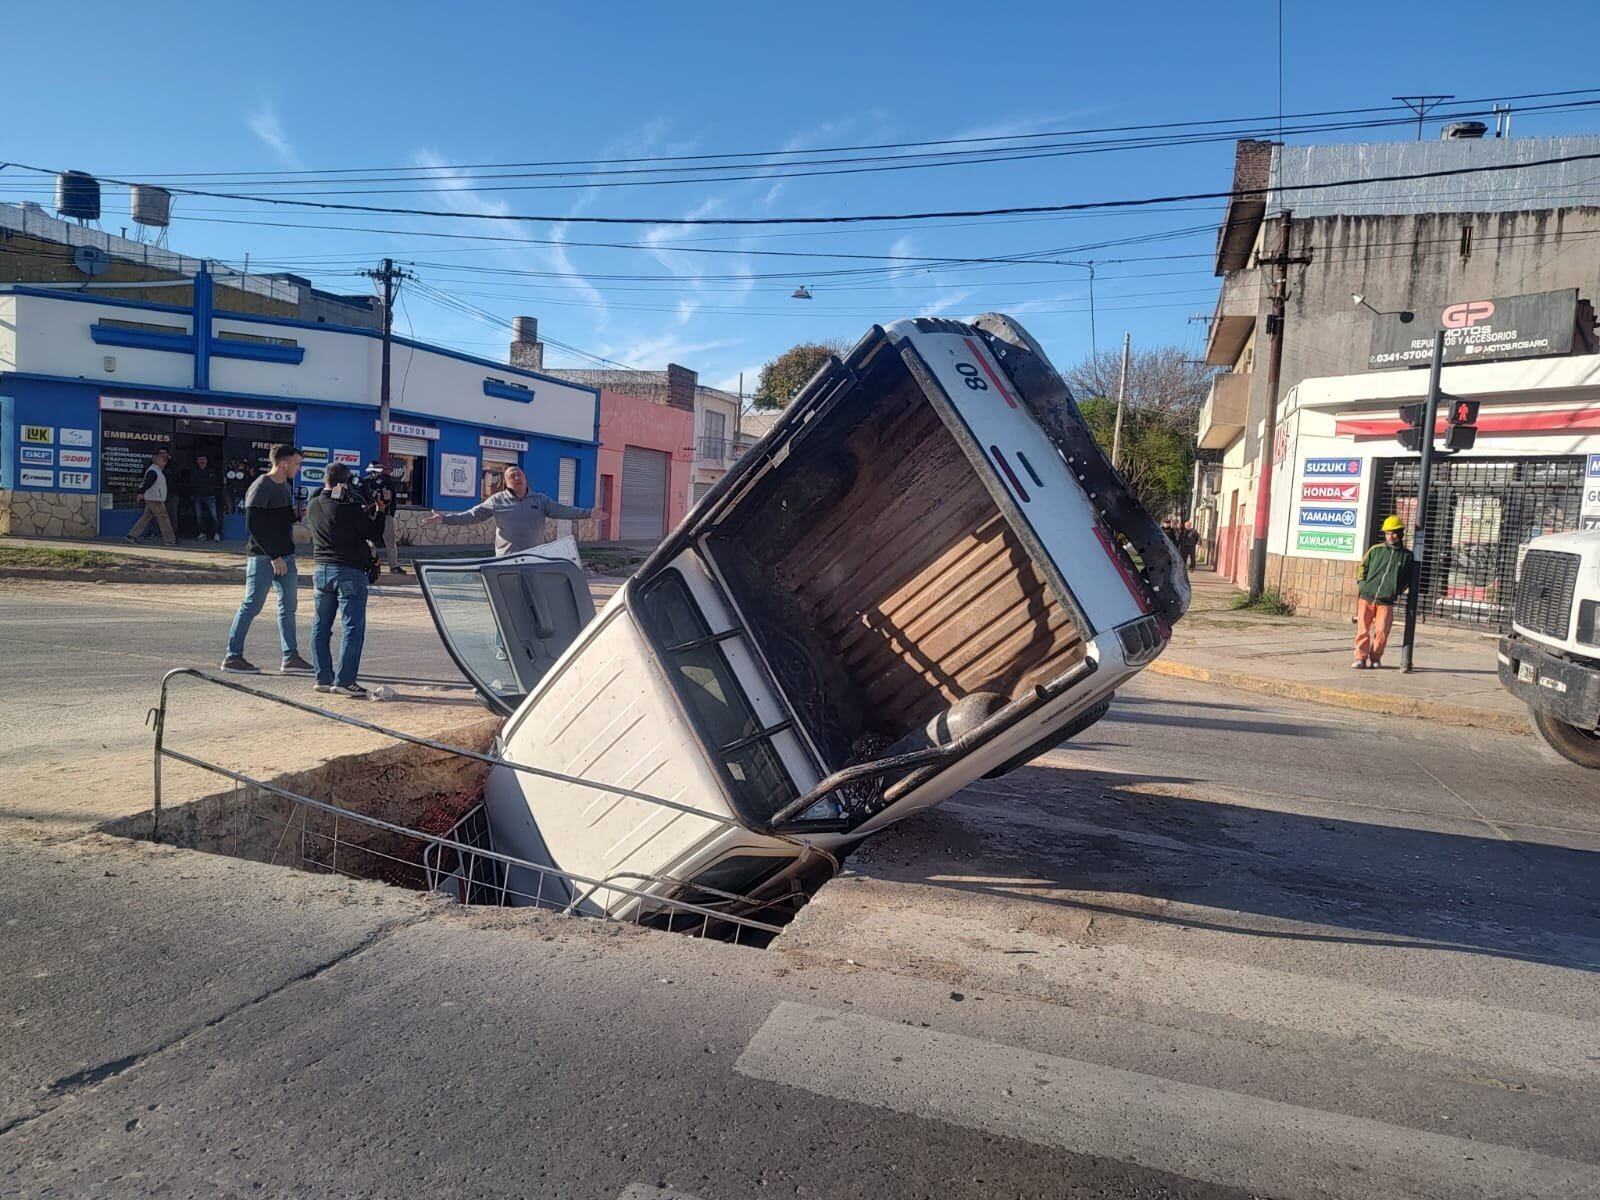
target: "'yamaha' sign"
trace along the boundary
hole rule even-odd
[[[1574,289],[1501,298],[1469,297],[1418,312],[1407,322],[1397,313],[1385,313],[1373,318],[1368,369],[1425,366],[1431,363],[1435,331],[1445,332],[1444,363],[1454,363],[1573,354],[1577,317],[1578,289]]]
[[[1299,525],[1308,528],[1323,528],[1346,529],[1354,528],[1356,521],[1356,509],[1352,508],[1311,506],[1302,506],[1299,515]]]

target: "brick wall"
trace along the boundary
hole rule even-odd
[[[1297,612],[1304,615],[1339,618],[1348,617],[1355,611],[1357,562],[1351,561],[1319,558],[1287,557],[1269,553],[1266,576],[1268,586],[1278,588],[1296,607]]]

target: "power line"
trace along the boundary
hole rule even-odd
[[[1600,159],[1600,152],[1586,152],[1511,163],[1483,164],[1416,172],[1349,178],[1263,188],[1187,193],[1151,197],[1090,201],[1053,205],[1030,205],[888,214],[758,217],[642,217],[491,213],[343,203],[175,188],[180,193],[253,203],[314,209],[499,222],[537,222],[565,225],[569,224],[683,226],[753,226],[853,224],[1138,208],[1155,204],[1234,199],[1326,190],[1330,188],[1497,173]],[[42,167],[14,164],[39,173],[53,173]],[[129,180],[107,179],[119,185],[133,186]]]

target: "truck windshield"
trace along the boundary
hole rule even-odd
[[[773,743],[773,737],[789,727],[788,723],[764,728],[723,652],[722,643],[739,635],[739,630],[713,633],[677,571],[666,571],[642,592],[642,612],[661,646],[663,662],[705,745],[711,747],[737,809],[749,820],[763,821],[799,794]]]

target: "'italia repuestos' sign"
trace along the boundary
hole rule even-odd
[[[1385,313],[1373,319],[1368,369],[1422,366],[1431,363],[1435,331],[1445,330],[1444,362],[1453,363],[1572,354],[1577,324],[1578,291],[1574,289],[1499,298],[1466,297],[1441,306],[1417,311],[1409,322],[1396,313]]]

